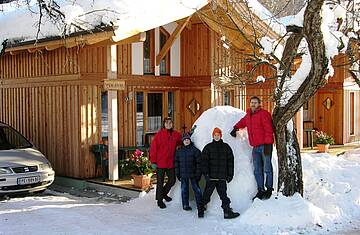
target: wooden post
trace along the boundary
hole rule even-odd
[[[117,96],[117,90],[108,90],[108,125],[109,147],[109,179],[114,181],[118,179],[119,175],[118,168],[118,117],[117,119],[118,114],[117,105],[118,101]],[[107,48],[107,79],[117,79],[117,45],[108,45]]]
[[[303,108],[299,108],[301,109],[297,112],[295,117],[296,121],[296,126],[295,124],[297,131],[297,136],[300,149],[304,148],[303,147],[303,138],[304,133],[303,122]]]

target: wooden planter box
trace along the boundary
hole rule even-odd
[[[330,144],[317,144],[317,146],[318,152],[323,153],[325,153],[329,151],[329,148]]]
[[[150,187],[151,180],[151,176],[147,175],[132,175],[132,176],[134,183],[134,187],[142,189],[146,189]]]

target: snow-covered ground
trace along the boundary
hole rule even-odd
[[[198,219],[196,212],[183,211],[180,201],[180,188],[178,182],[170,194],[174,200],[167,204],[168,208],[161,210],[156,205],[154,191],[143,195],[139,198],[123,204],[103,202],[98,200],[74,197],[67,194],[61,194],[35,197],[15,198],[0,202],[0,234],[343,234],[347,231],[355,230],[355,234],[360,232],[360,149],[350,151],[339,157],[334,157],[327,154],[302,154],[305,187],[304,198],[299,195],[287,198],[276,193],[269,200],[261,201],[257,199],[253,202],[249,199],[256,193],[256,186],[252,171],[250,148],[247,143],[246,132],[239,132],[236,140],[228,134],[234,123],[245,114],[240,110],[229,107],[217,107],[206,112],[196,121],[197,127],[192,138],[200,149],[206,142],[211,140],[210,130],[216,126],[220,127],[223,131],[224,140],[232,146],[235,156],[235,175],[233,181],[229,184],[228,191],[234,210],[239,211],[241,216],[232,220],[224,220],[216,191],[203,219]],[[273,153],[273,163],[276,167],[276,153]]]

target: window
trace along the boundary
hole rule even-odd
[[[230,100],[230,92],[229,91],[225,91],[224,94],[224,105],[231,105]]]
[[[352,93],[350,93],[350,135],[354,135],[355,131],[354,128],[355,130],[355,95],[352,91]]]
[[[169,75],[170,73],[170,49],[167,54],[165,56],[160,62],[160,75]],[[161,50],[170,36],[170,34],[162,27],[160,27],[160,50]]]
[[[147,122],[148,130],[149,132],[153,132],[158,130],[161,128],[162,120],[162,114],[163,104],[162,100],[163,94],[161,93],[148,93],[148,124]]]
[[[223,105],[227,105],[231,106],[234,105],[234,92],[233,90],[229,90],[227,91],[226,91],[222,94],[224,94],[223,101]]]
[[[101,132],[102,138],[107,137],[108,137],[108,92],[106,91],[101,93]]]
[[[143,45],[144,54],[144,58],[143,65],[144,74],[154,74],[154,70],[155,64],[154,62],[155,58],[155,37],[154,30],[151,30],[146,32],[146,39]]]
[[[143,107],[144,105],[144,93],[142,92],[136,92],[136,145],[139,146],[143,146],[144,144],[143,140],[144,130],[144,121],[143,123],[144,117]]]
[[[15,149],[28,148],[32,147],[32,144],[25,139],[22,135],[13,129],[9,127],[5,126],[0,126],[0,150],[6,150]]]
[[[171,117],[174,121],[174,94],[173,92],[169,92],[168,95],[168,112],[167,117]]]

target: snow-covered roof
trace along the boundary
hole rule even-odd
[[[114,31],[113,41],[118,41],[171,22],[173,22],[191,15],[208,4],[210,0],[154,0],[150,1],[138,0],[62,0],[56,1],[59,5],[59,11],[64,15],[63,22],[59,21],[55,22],[45,13],[38,32],[39,10],[36,0],[31,0],[29,5],[25,4],[21,5],[21,1],[19,2],[2,5],[2,11],[0,14],[0,52],[1,50],[1,41],[8,39],[10,43],[18,45],[22,42],[31,42],[36,39],[53,39],[70,35],[79,32],[87,32],[101,31],[104,27],[109,26],[113,27]],[[246,0],[236,3],[235,8],[240,18],[247,22],[250,14],[257,19],[257,30],[266,28],[263,33],[274,35],[284,32],[284,28],[275,19],[269,11],[256,0]],[[247,8],[243,7],[247,4]]]
[[[65,16],[63,23],[57,22],[53,22],[45,13],[38,33],[39,10],[36,1],[32,0],[29,5],[15,5],[16,3],[5,4],[0,15],[0,23],[1,27],[0,34],[0,42],[6,39],[15,42],[19,42],[64,35],[64,33],[69,34],[79,31],[93,30],[104,25],[115,27],[113,40],[118,41],[129,37],[136,34],[189,16],[197,10],[208,4],[208,0],[154,0],[150,1],[136,0],[61,0],[56,2],[60,5],[59,11]]]

